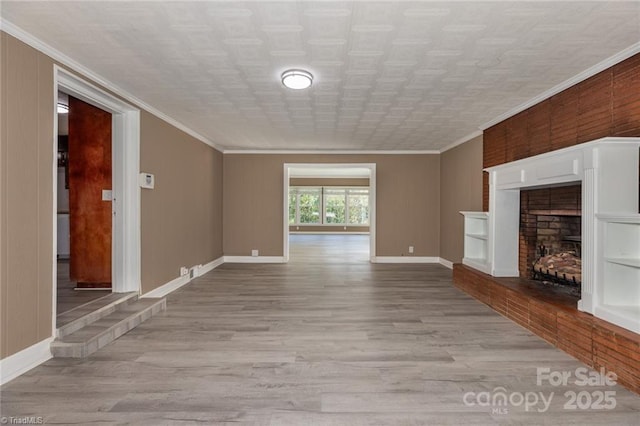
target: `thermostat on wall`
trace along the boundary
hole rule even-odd
[[[139,174],[139,184],[141,188],[152,189],[154,188],[155,179],[153,174],[143,172]]]

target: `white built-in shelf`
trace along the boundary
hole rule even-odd
[[[489,217],[487,212],[476,212],[462,211],[461,213],[464,217],[464,255],[462,263],[473,268],[486,273],[490,272],[490,264],[488,260],[489,247],[488,246],[488,219]]]
[[[488,236],[483,234],[480,234],[466,233],[465,236],[469,237],[483,240],[487,240],[488,238]]]
[[[595,215],[599,219],[603,221],[610,222],[619,223],[640,224],[640,214],[619,214],[603,213],[599,213]]]
[[[601,284],[600,299],[594,314],[608,321],[640,334],[640,214],[630,213],[617,214],[607,213],[596,214],[597,225],[599,236],[602,246],[601,252],[602,266],[599,272]]]
[[[605,258],[605,261],[608,262],[625,266],[628,266],[634,268],[640,268],[640,259],[636,258]]]

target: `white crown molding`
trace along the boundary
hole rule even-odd
[[[447,151],[465,143],[475,138],[483,135],[483,131],[481,130],[477,130],[458,140],[446,146],[439,151],[440,155],[441,154]]]
[[[0,30],[14,37],[74,71],[89,79],[135,106],[148,112],[198,140],[221,152],[224,152],[224,148],[216,144],[207,138],[134,96],[88,68],[82,65],[75,60],[61,52],[19,27],[0,16]]]
[[[41,364],[46,361],[52,358],[50,347],[54,337],[49,337],[31,346],[5,358],[0,361],[0,384],[3,385]]]
[[[304,154],[319,154],[342,155],[414,155],[421,154],[436,155],[440,154],[440,150],[365,150],[287,150],[224,150],[223,154],[274,154],[293,154],[297,155]]]
[[[479,128],[485,130],[535,105],[566,89],[575,85],[627,59],[636,54],[640,53],[640,41],[610,57],[585,70],[553,87],[547,90],[533,98],[486,123]]]

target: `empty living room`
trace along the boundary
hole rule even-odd
[[[474,1],[390,0],[32,1],[2,0],[0,14],[0,424],[460,425],[518,424],[635,425],[640,424],[640,1]]]

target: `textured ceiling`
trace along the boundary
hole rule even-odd
[[[346,2],[307,1],[201,2],[4,2],[0,3],[2,17],[53,47],[148,104],[226,149],[438,150],[470,134],[489,121],[640,40],[640,2],[392,2],[368,1]],[[300,92],[284,88],[279,81],[280,72],[293,66],[307,69],[316,76],[312,89]]]

